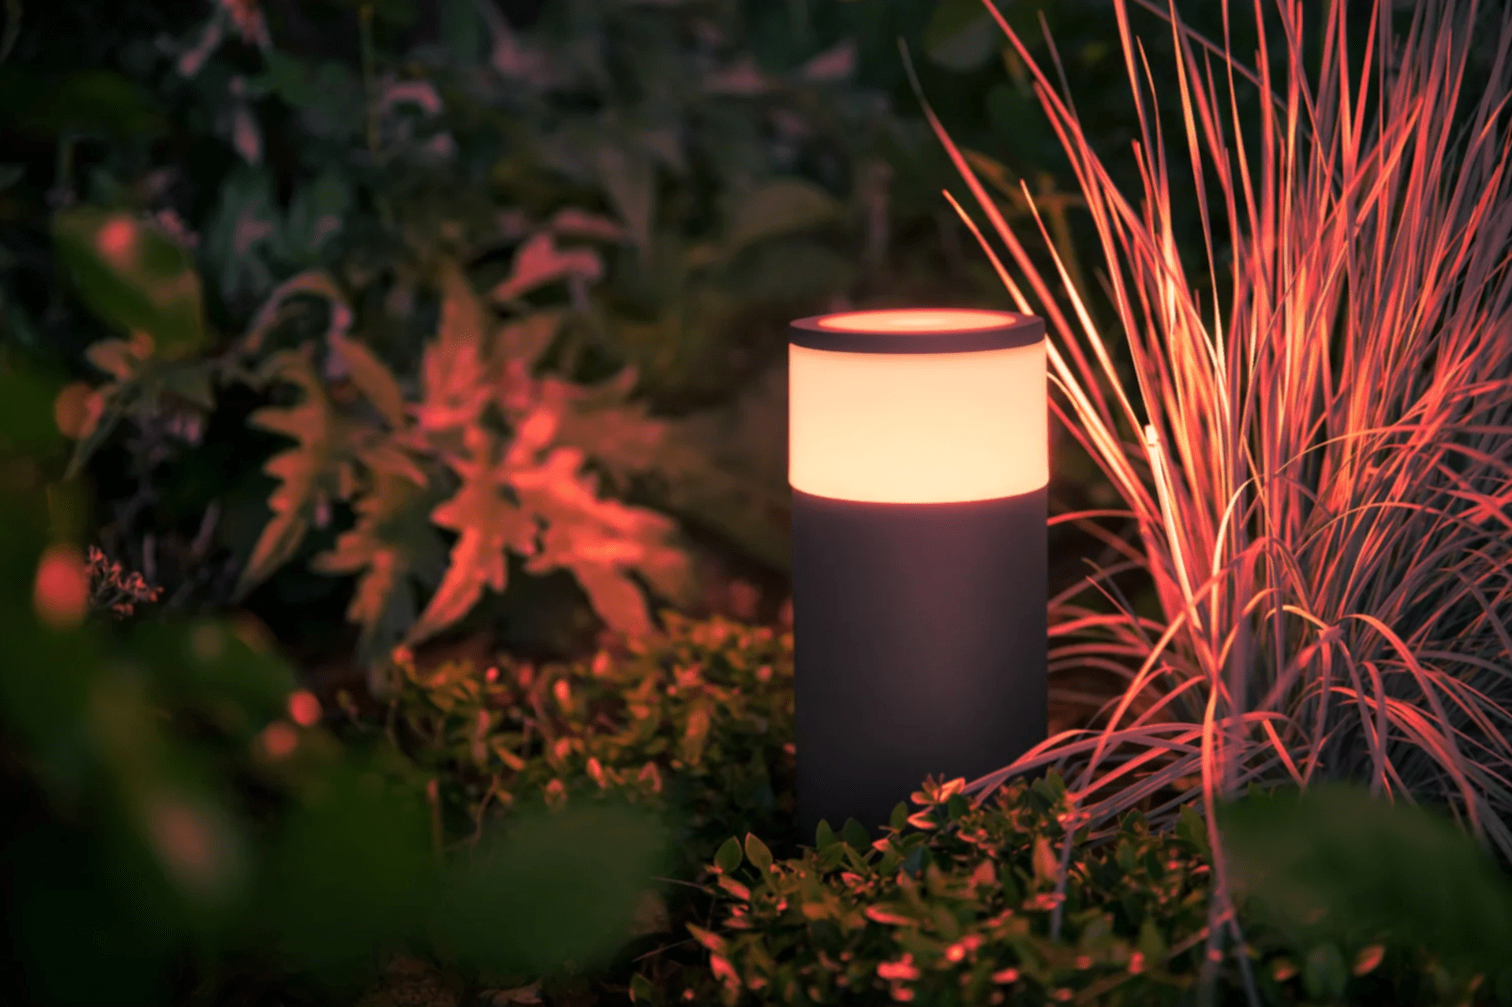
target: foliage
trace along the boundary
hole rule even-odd
[[[540,798],[555,805],[612,795],[671,813],[683,876],[693,873],[732,830],[759,828],[770,836],[786,836],[793,811],[792,637],[765,627],[745,627],[719,619],[696,622],[668,613],[665,635],[633,642],[629,653],[616,657],[602,651],[589,662],[538,667],[516,662],[481,670],[464,659],[422,669],[403,651],[395,664],[396,737],[420,766],[444,779],[443,798],[469,831],[481,825],[489,811]]]
[[[538,311],[500,323],[455,266],[444,261],[439,268],[443,295],[438,331],[423,353],[418,401],[407,403],[398,379],[374,353],[347,333],[354,316],[335,283],[322,273],[301,273],[277,289],[235,351],[194,367],[157,361],[154,338],[96,343],[90,356],[116,379],[91,391],[75,466],[98,444],[97,427],[133,410],[155,408],[187,380],[197,382],[205,402],[212,382],[236,377],[256,385],[297,388],[296,401],[255,410],[249,424],[297,441],[263,466],[278,482],[268,501],[271,513],[241,571],[237,593],[244,596],[297,554],[309,531],[329,525],[333,505],[349,504],[358,519],[311,563],[323,573],[359,575],[347,615],[361,626],[364,657],[434,635],[467,614],[487,587],[505,590],[510,557],[520,557],[529,574],[570,569],[600,616],[617,632],[643,634],[650,624],[633,572],[674,599],[686,596],[684,559],[668,540],[673,527],[663,516],[600,498],[586,451],[618,470],[643,459],[660,434],[659,427],[623,401],[629,383],[589,390],[532,370],[560,327],[560,312]],[[524,245],[499,288],[507,301],[549,283],[600,269],[591,250],[558,251],[550,228]],[[288,302],[312,297],[327,299],[328,326],[321,337],[269,352]],[[103,217],[86,243],[103,247],[112,228],[133,226],[126,216]],[[450,553],[430,522],[457,534]]]
[[[0,212],[17,227],[0,240],[0,330],[8,342],[60,361],[102,394],[71,387],[102,545],[165,586],[167,610],[216,611],[278,567],[276,585],[246,600],[274,624],[314,600],[352,607],[368,659],[408,633],[441,580],[434,527],[416,517],[459,474],[434,457],[428,481],[358,468],[354,498],[344,501],[327,475],[269,484],[253,471],[282,447],[247,417],[305,382],[277,352],[307,346],[330,396],[350,385],[333,331],[370,350],[412,406],[422,403],[424,356],[453,261],[514,322],[558,311],[555,338],[531,364],[578,391],[619,372],[635,404],[601,414],[585,466],[608,471],[605,498],[655,505],[745,560],[779,572],[787,563],[779,381],[784,321],[831,304],[991,300],[992,275],[961,250],[961,231],[938,194],[949,165],[928,138],[905,87],[897,38],[923,40],[925,80],[1006,187],[1029,177],[1069,242],[1072,199],[1054,189],[1060,154],[1033,109],[1027,74],[1010,58],[1013,80],[1002,82],[996,42],[982,8],[898,0],[657,4],[448,0],[432,4],[177,1],[145,8],[61,0],[6,20],[16,45],[0,91],[4,144]],[[1082,80],[1119,103],[1113,63],[1082,9],[1095,0],[1024,1],[1009,12],[1017,25],[1043,17],[1075,40],[1067,54]],[[589,573],[580,584],[616,626],[640,622],[619,571]],[[463,563],[441,609],[460,609],[479,584],[509,580],[512,606],[535,590],[525,578]],[[330,586],[298,573],[324,569],[347,578]],[[290,469],[326,449],[313,446],[278,463]],[[532,273],[541,286],[509,280],[510,269]],[[1117,125],[1121,112],[1097,107],[1100,122]]]
[[[139,572],[124,570],[121,564],[110,560],[96,547],[90,547],[87,557],[87,575],[89,582],[89,604],[92,611],[108,612],[120,620],[134,615],[137,605],[158,602],[162,589],[148,584]]]
[[[7,155],[5,214],[23,224],[1,254],[7,338],[35,353],[88,341],[89,385],[69,390],[81,443],[75,466],[98,480],[110,551],[166,583],[171,606],[216,607],[253,588],[297,556],[325,572],[357,577],[350,604],[367,658],[442,629],[511,577],[507,556],[534,573],[567,568],[611,627],[642,630],[647,620],[627,573],[665,591],[674,578],[661,521],[611,504],[633,489],[781,567],[786,550],[771,529],[785,516],[780,478],[751,476],[750,448],[712,442],[705,425],[649,421],[644,401],[676,411],[719,402],[779,356],[781,321],[851,288],[856,245],[886,252],[888,189],[860,185],[911,129],[891,116],[881,95],[858,81],[851,20],[786,37],[789,16],[761,3],[704,7],[556,2],[544,7],[451,0],[433,6],[264,2],[81,13],[95,71],[69,74],[79,54],[57,48],[64,11],[35,7],[6,27],[20,32],[0,104],[15,150]],[[463,321],[508,330],[475,372],[434,366],[473,334],[445,330],[460,267],[492,305]],[[454,382],[446,394],[501,399],[487,445],[435,444],[439,382]],[[531,436],[542,436],[567,399],[586,409],[501,471],[535,390],[545,399]],[[246,470],[297,422],[300,447],[275,459],[271,488]],[[739,437],[780,458],[775,430]],[[490,499],[520,492],[515,475],[534,481],[531,502]],[[437,519],[439,537],[422,515],[470,485]],[[426,444],[390,442],[420,425]],[[231,575],[201,576],[209,560]],[[607,475],[603,502],[587,501]]]
[[[927,1004],[1040,1003],[1174,1004],[1192,1002],[1200,973],[1211,971],[1229,1000],[1243,996],[1238,953],[1259,973],[1262,1002],[1329,1004],[1492,1002],[1486,976],[1506,967],[1495,933],[1476,941],[1482,956],[1451,970],[1441,965],[1447,935],[1431,939],[1408,918],[1392,913],[1389,920],[1411,932],[1343,932],[1335,925],[1290,932],[1254,926],[1244,949],[1212,961],[1204,948],[1212,879],[1205,825],[1188,809],[1174,830],[1154,831],[1139,811],[1127,813],[1103,843],[1089,844],[1085,816],[1075,810],[1059,777],[1052,773],[1032,783],[1015,779],[981,807],[964,797],[965,780],[927,785],[913,796],[914,814],[901,802],[884,837],[875,841],[854,821],[837,834],[821,823],[814,847],[791,859],[777,860],[756,835],[728,839],[708,868],[721,893],[721,916],[715,928],[688,927],[710,954],[710,979],[725,1003],[825,1004],[899,1002]],[[1310,812],[1327,811],[1331,828],[1307,816],[1280,816],[1263,797],[1226,809],[1248,842],[1246,865],[1273,864],[1278,869],[1246,891],[1245,911],[1276,898],[1276,885],[1322,899],[1335,890],[1369,900],[1370,884],[1384,880],[1366,867],[1347,880],[1295,873],[1288,856],[1329,839],[1354,840],[1407,836],[1416,823],[1380,802],[1337,789],[1310,801]],[[1494,870],[1485,876],[1496,896],[1465,890],[1461,909],[1504,927],[1506,878]],[[1428,863],[1396,876],[1392,889],[1434,901],[1434,884],[1460,867]],[[1470,842],[1450,828],[1436,840],[1446,848]],[[663,1002],[649,981],[640,987],[649,1003]]]
[[[1402,802],[1394,805],[1363,790],[1334,784],[1297,792],[1260,793],[1220,810],[1224,847],[1246,911],[1299,942],[1363,946],[1376,939],[1420,949],[1462,976],[1481,975],[1491,978],[1504,1000],[1512,995],[1512,977],[1504,951],[1512,944],[1512,883],[1478,844],[1442,817]]]
[[[1452,3],[1417,6],[1407,37],[1392,39],[1389,12],[1379,7],[1358,53],[1342,3],[1327,6],[1316,72],[1309,69],[1301,9],[1277,4],[1286,46],[1265,31],[1269,5],[1255,3],[1261,48],[1253,71],[1170,16],[1179,50],[1174,81],[1194,180],[1184,183],[1207,221],[1206,287],[1196,284],[1170,235],[1180,187],[1154,112],[1139,104],[1141,180],[1137,206],[1108,177],[1069,104],[1008,25],[1002,25],[1036,80],[1038,97],[1071,158],[1099,234],[1108,289],[1131,366],[1117,368],[1107,334],[1081,306],[1068,317],[958,149],[951,153],[1051,325],[1054,409],[1120,493],[1139,537],[1119,566],[1150,578],[1159,602],[1150,612],[1129,606],[1109,570],[1090,579],[1091,603],[1069,592],[1052,600],[1053,664],[1093,662],[1119,670],[1127,685],[1092,729],[1061,733],[971,789],[985,792],[1011,775],[1054,764],[1067,773],[1076,808],[1101,823],[1151,798],[1157,824],[1199,797],[1215,841],[1214,806],[1246,786],[1356,779],[1383,793],[1444,806],[1505,856],[1512,853],[1507,650],[1512,591],[1501,556],[1508,523],[1509,278],[1501,259],[1512,223],[1503,130],[1512,22],[1504,19],[1484,94],[1459,102],[1476,12]],[[1245,940],[1227,905],[1221,857],[1208,950]],[[1141,102],[1156,86],[1141,65],[1122,2],[1115,4],[1133,93]],[[1228,96],[1254,84],[1261,96],[1258,127],[1246,126]],[[1030,307],[1020,282],[999,265],[1004,283],[1023,311]]]
[[[1076,827],[1077,854],[1063,887],[1056,884],[1067,827],[1077,823],[1059,778],[1052,775],[1031,785],[1020,780],[1002,789],[992,807],[976,808],[961,794],[965,780],[927,785],[912,796],[917,812],[900,802],[886,835],[874,843],[860,823],[851,822],[838,834],[822,823],[813,847],[794,859],[778,863],[754,834],[744,840],[744,872],[741,842],[731,839],[711,867],[725,899],[720,931],[692,931],[711,952],[712,971],[723,983],[724,1002],[873,1003],[886,999],[938,1004],[1065,1001],[1073,991],[1118,989],[1121,1003],[1164,1003],[1190,982],[1189,960],[1200,955],[1208,871],[1200,832],[1156,835],[1137,814],[1125,819],[1115,844],[1089,854]]]
[[[469,969],[540,973],[591,961],[620,939],[661,854],[664,830],[644,811],[604,805],[548,816],[517,813],[504,831],[490,830],[469,859],[442,859],[433,845],[421,782],[405,764],[380,749],[345,747],[321,726],[320,705],[245,622],[96,623],[89,607],[109,585],[139,599],[143,584],[97,556],[94,564],[109,583],[92,583],[83,555],[67,541],[69,484],[60,480],[57,434],[20,422],[8,425],[0,455],[0,626],[8,651],[0,679],[0,793],[5,815],[3,908],[8,951],[1,998],[16,1003],[159,1003],[186,996],[213,997],[239,961],[258,963],[264,984],[279,978],[288,989],[352,990],[372,979],[385,947],[426,940]],[[6,366],[2,385],[13,393],[35,378]],[[6,395],[8,412],[18,402],[39,397]]]

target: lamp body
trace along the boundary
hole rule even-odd
[[[834,315],[794,322],[790,340],[790,481],[793,493],[793,585],[799,819],[806,833],[823,818],[837,828],[851,817],[875,828],[928,776],[973,778],[1003,766],[1045,737],[1048,437],[1043,322],[1030,316],[964,311],[897,311]]]

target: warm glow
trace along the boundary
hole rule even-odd
[[[54,629],[70,629],[81,623],[87,614],[90,597],[89,574],[83,558],[78,549],[69,544],[54,544],[45,550],[39,562],[34,582],[33,601],[36,612],[42,621]]]
[[[290,718],[298,725],[308,728],[316,726],[320,722],[322,715],[321,703],[314,694],[304,689],[291,695],[287,705]]]
[[[969,331],[1001,327],[1014,317],[993,311],[947,309],[900,309],[851,312],[827,316],[816,322],[820,327],[838,331],[889,333],[900,332],[916,332]]]
[[[1048,483],[1048,429],[1044,343],[982,351],[938,354],[837,352],[790,345],[790,484],[799,491],[836,499],[895,503],[956,502],[1002,498],[1040,489]],[[989,315],[984,312],[886,312],[890,315]],[[993,325],[1001,325],[1002,315],[993,315]]]

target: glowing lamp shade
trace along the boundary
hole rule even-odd
[[[928,776],[972,778],[1000,767],[1045,737],[1046,495],[1049,471],[1044,326],[1036,317],[991,311],[920,309],[853,312],[796,320],[789,335],[789,478],[793,493],[793,565],[799,818],[806,829],[823,819],[838,827],[850,816],[875,827]]]
[[[790,484],[795,488],[814,495],[846,500],[903,503],[972,501],[1011,496],[1046,486],[1048,475],[1045,350],[1042,338],[1024,344],[955,352],[868,352],[790,344]],[[814,323],[821,332],[851,335],[853,339],[828,341],[833,345],[865,345],[867,332],[856,327],[869,323],[877,333],[906,336],[922,348],[955,333],[1003,333],[1014,317],[979,311],[878,311],[829,316]]]

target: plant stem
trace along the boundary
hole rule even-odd
[[[381,151],[379,108],[376,92],[375,67],[376,62],[372,31],[373,7],[369,2],[359,7],[360,44],[366,111],[366,135],[369,149],[376,163]]]

